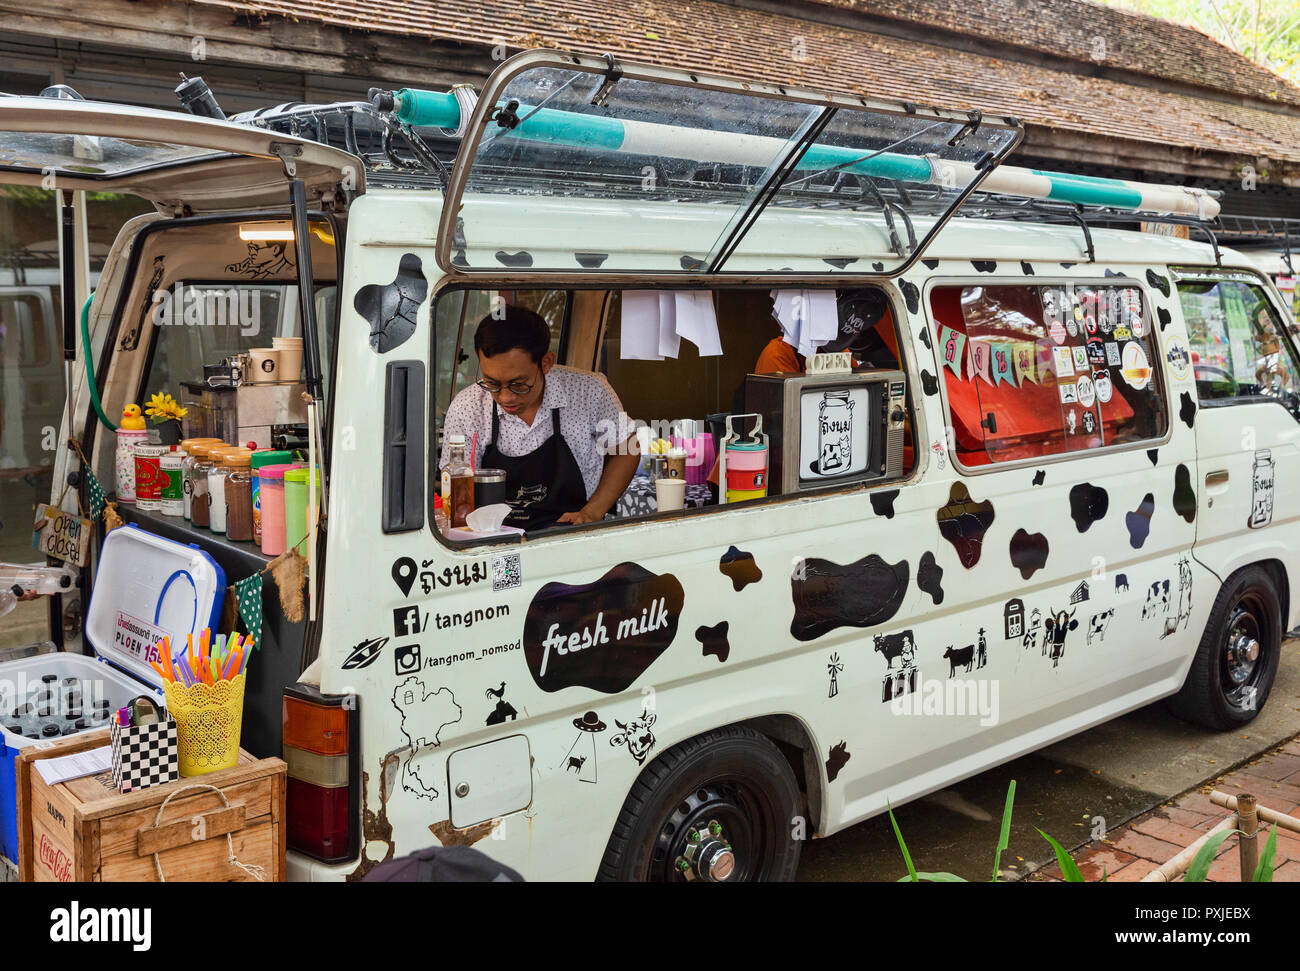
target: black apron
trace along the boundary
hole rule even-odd
[[[534,451],[518,457],[505,456],[496,446],[499,429],[499,410],[494,401],[491,434],[482,459],[482,468],[500,469],[506,473],[506,502],[513,508],[504,524],[530,531],[555,525],[561,514],[579,511],[588,502],[585,483],[573,454],[560,432],[558,409],[551,409],[552,435]]]

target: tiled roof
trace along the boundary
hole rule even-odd
[[[1097,64],[1205,88],[1300,106],[1300,88],[1234,51],[1195,28],[1086,0],[935,0],[803,0],[810,6],[822,6],[963,34],[989,41],[1030,49],[1075,64],[1064,66],[1066,70]]]
[[[1142,142],[1153,155],[1176,147],[1300,164],[1300,111],[1282,105],[1275,109],[1253,107],[1015,61],[707,0],[609,0],[587,5],[568,0],[351,0],[191,0],[199,5],[225,8],[244,15],[286,17],[364,31],[421,36],[484,47],[484,74],[492,67],[486,48],[503,41],[512,48],[554,47],[592,53],[614,52],[630,59],[738,77],[1007,114],[1054,131]],[[1091,14],[1107,9],[1077,0],[1035,0],[1026,7],[1079,8]],[[917,9],[957,6],[960,0],[918,0]],[[858,0],[864,3],[913,8],[909,0]],[[1016,7],[1014,0],[991,0],[996,6]],[[1236,177],[1225,167],[1222,178]]]

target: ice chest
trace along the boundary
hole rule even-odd
[[[241,750],[238,765],[193,779],[182,779],[121,795],[112,788],[111,771],[49,786],[34,768],[34,762],[110,744],[107,728],[60,740],[43,749],[29,748],[16,759],[20,814],[19,876],[22,881],[96,882],[157,881],[159,865],[166,881],[249,881],[257,878],[228,862],[231,846],[239,863],[260,868],[266,882],[285,879],[285,804],[286,764],[278,758],[258,760]]]
[[[187,635],[217,624],[226,586],[224,571],[203,550],[159,537],[131,524],[114,529],[105,538],[86,620],[85,639],[95,656],[59,652],[0,664],[0,854],[17,862],[18,846],[15,759],[23,750],[108,724],[108,715],[142,693],[165,703],[158,677],[147,661],[156,659],[153,639],[168,635],[174,648],[185,643]],[[34,706],[28,714],[14,717],[25,704]],[[47,735],[50,724],[58,729]]]

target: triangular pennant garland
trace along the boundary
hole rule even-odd
[[[943,358],[945,366],[949,367],[958,378],[962,378],[962,367],[964,351],[967,340],[965,335],[946,326],[942,326],[940,333],[939,350]]]
[[[91,470],[86,469],[85,473],[87,477],[88,496],[90,505],[90,520],[98,521],[104,509],[106,498],[105,494],[99,481]]]
[[[236,582],[234,586],[238,602],[239,613],[255,646],[260,648],[263,618],[262,603],[262,590],[263,584],[261,572]]]
[[[1007,342],[999,342],[990,345],[992,362],[992,368],[995,386],[1006,380],[1015,388],[1016,382],[1013,371],[1014,367],[1013,358],[1014,344]]]

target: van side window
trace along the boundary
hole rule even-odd
[[[1064,285],[955,286],[935,287],[930,298],[935,347],[939,354],[953,430],[951,445],[960,464],[969,467],[1161,439],[1168,425],[1151,338],[1151,323],[1141,289],[1132,286]]]
[[[1300,402],[1300,372],[1293,347],[1285,335],[1285,323],[1260,286],[1233,280],[1182,280],[1178,285],[1180,300],[1187,327],[1198,396],[1202,401],[1267,396],[1281,399],[1294,411]]]

